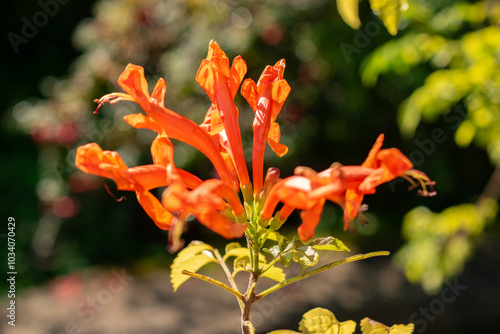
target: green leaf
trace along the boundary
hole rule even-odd
[[[283,238],[285,238],[282,235],[275,231],[271,232],[270,232],[267,238],[267,240],[271,240],[277,242],[278,242]]]
[[[359,0],[337,0],[337,8],[340,15],[343,20],[350,26],[355,29],[359,29],[361,25],[358,12],[359,12]]]
[[[209,262],[217,262],[212,253],[213,247],[200,241],[192,241],[189,245],[179,252],[173,262],[171,269],[171,282],[175,291],[190,277],[182,274],[183,269],[195,272]]]
[[[249,255],[247,254],[248,255],[244,255],[236,257],[234,261],[233,268],[234,270],[233,277],[235,273],[241,271],[250,271],[251,269]]]
[[[398,26],[400,21],[401,15],[408,7],[408,0],[370,0],[371,7],[375,14],[379,16],[383,22],[386,27],[388,31],[391,35],[396,35],[398,30]]]
[[[304,334],[350,334],[354,333],[356,327],[356,323],[354,321],[350,320],[340,323],[336,318],[333,313],[326,309],[320,308],[316,308],[311,310],[304,314],[299,326],[299,330]]]
[[[383,324],[373,320],[369,318],[365,318],[360,321],[361,329],[363,334],[409,334],[413,333],[414,328],[413,324],[404,325],[398,324],[400,325],[395,325],[389,328],[389,327]]]
[[[269,269],[265,271],[262,275],[263,276],[274,280],[278,282],[282,282],[286,280],[286,276],[284,272],[281,268],[273,266]]]
[[[227,253],[231,251],[232,249],[241,248],[243,247],[237,242],[232,242],[228,244],[225,247],[225,253]]]
[[[272,255],[275,258],[279,256],[280,256],[280,252],[279,245],[276,245],[272,247],[268,249],[269,248],[264,248],[263,251],[268,253]]]
[[[316,239],[310,243],[308,244],[311,246],[316,250],[342,251],[346,251],[350,252],[350,249],[340,240],[336,238],[330,236],[330,237]]]
[[[223,257],[223,261],[225,261],[230,257],[242,257],[244,256],[248,257],[249,255],[249,249],[245,247],[241,247],[238,243],[231,243],[226,246],[226,252],[224,256]],[[231,245],[233,246],[229,247],[227,247]]]
[[[306,245],[307,246],[302,246],[296,249],[294,252],[293,260],[300,263],[303,268],[315,266],[318,263],[319,259],[319,254],[315,251],[313,247]]]

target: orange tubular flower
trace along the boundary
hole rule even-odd
[[[379,136],[364,162],[359,166],[343,166],[337,163],[319,173],[307,167],[297,167],[293,176],[280,180],[278,168],[270,168],[263,179],[264,155],[267,141],[274,152],[280,157],[288,153],[288,147],[280,143],[281,135],[276,119],[291,89],[284,78],[285,60],[280,60],[274,65],[265,68],[257,83],[249,78],[242,83],[247,70],[245,61],[238,55],[230,66],[228,57],[215,41],[210,41],[207,59],[202,61],[195,79],[208,95],[212,104],[208,110],[203,123],[199,125],[164,106],[166,87],[164,79],[159,79],[150,96],[142,67],[129,64],[117,81],[125,92],[108,94],[101,98],[96,112],[105,102],[134,101],[146,112],[124,116],[125,121],[134,127],[150,129],[158,133],[151,146],[153,164],[129,168],[116,152],[104,151],[95,143],[78,147],[75,164],[82,171],[115,180],[119,190],[135,191],[139,202],[158,227],[169,230],[169,244],[172,250],[181,246],[180,238],[188,216],[195,216],[199,222],[226,238],[241,237],[250,225],[249,236],[268,223],[272,231],[278,229],[294,210],[301,210],[302,222],[298,229],[299,236],[304,242],[312,238],[327,200],[337,203],[344,209],[344,230],[364,210],[362,204],[365,195],[376,193],[376,187],[397,177],[404,177],[414,186],[422,186],[421,195],[433,197],[433,182],[422,172],[412,169],[412,162],[396,148],[382,149],[384,134]],[[176,168],[173,161],[174,149],[169,138],[177,139],[193,146],[207,156],[221,177],[204,181],[186,171]],[[242,93],[254,111],[252,165],[253,186],[246,165],[238,119],[238,110],[233,101],[240,86]],[[151,193],[152,189],[166,186],[161,202]],[[238,194],[240,188],[245,202],[243,206]],[[277,207],[281,202],[282,206],[275,215]]]
[[[245,217],[244,210],[238,197],[231,187],[220,180],[212,179],[204,182],[199,186],[191,191],[179,183],[169,187],[164,193],[162,202],[165,208],[172,212],[181,212],[185,215],[191,214],[197,218],[199,222],[225,238],[233,238],[242,237],[247,226],[243,224],[234,223],[234,220],[245,222]]]
[[[420,194],[426,196],[432,196],[436,194],[432,190],[433,183],[424,173],[411,169],[413,164],[397,149],[393,148],[381,150],[384,137],[381,133],[362,166],[341,166],[337,164],[319,174],[305,167],[296,167],[295,175],[278,182],[270,191],[262,210],[261,217],[266,220],[270,220],[278,203],[283,201],[284,205],[277,215],[277,219],[285,220],[294,208],[301,210],[302,223],[298,230],[300,238],[305,241],[311,238],[318,223],[325,199],[330,200],[344,207],[344,229],[348,228],[349,224],[359,213],[364,195],[375,193],[376,186],[394,179],[399,176],[406,178],[414,185],[416,184],[410,177],[417,180],[423,188]],[[426,186],[430,186],[432,191],[428,192]]]
[[[244,155],[240,130],[238,123],[238,110],[234,103],[234,98],[242,81],[247,69],[245,61],[239,56],[234,59],[231,67],[229,67],[229,60],[225,53],[215,41],[210,41],[207,58],[203,60],[196,76],[196,80],[205,91],[209,97],[212,103],[212,107],[210,108],[212,128],[211,134],[216,134],[225,131],[231,156],[239,178],[240,183],[245,199],[249,199],[249,193],[251,185]]]
[[[246,79],[243,84],[241,89],[241,93],[246,99],[255,113],[255,117],[253,125],[254,134],[253,139],[252,165],[254,188],[254,193],[258,195],[262,189],[263,183],[263,168],[266,139],[275,153],[280,157],[284,156],[288,151],[288,147],[279,143],[281,135],[279,126],[275,121],[290,91],[290,87],[283,77],[285,66],[285,60],[283,59],[276,63],[273,67],[267,65],[256,85],[252,79]]]
[[[135,191],[139,202],[146,212],[153,220],[159,228],[169,230],[175,217],[163,207],[156,197],[149,192],[151,189],[167,185],[167,167],[163,165],[149,165],[132,168],[127,167],[118,153],[110,151],[104,151],[95,143],[91,143],[78,148],[75,163],[78,168],[87,173],[93,174],[112,179],[115,181],[119,190]],[[188,183],[201,183],[201,180],[196,181],[196,177],[193,174],[189,179]]]
[[[168,137],[180,140],[198,149],[210,159],[223,181],[237,187],[224,161],[209,135],[194,122],[164,107],[164,97],[166,90],[166,86],[163,79],[159,79],[150,97],[148,90],[148,85],[144,76],[144,69],[139,66],[129,64],[120,76],[118,80],[119,85],[124,89],[126,93],[114,93],[103,96],[99,101],[99,107],[106,102],[113,104],[119,101],[127,100],[136,102],[145,111],[147,115],[140,114],[128,115],[125,119],[129,124],[137,128],[148,128],[158,132],[166,134]]]

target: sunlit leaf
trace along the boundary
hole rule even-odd
[[[365,318],[360,321],[361,329],[363,334],[409,334],[413,333],[414,328],[414,324],[402,325],[395,325],[391,327],[386,326],[383,324],[373,320],[369,318]]]
[[[270,248],[265,248],[262,250],[270,254],[274,257],[276,258],[276,257],[280,256],[280,252],[279,245],[276,245]]]
[[[302,246],[296,249],[294,252],[293,260],[300,263],[303,268],[315,266],[318,262],[319,260],[319,254],[315,251],[313,247],[306,245],[308,246]]]
[[[282,235],[275,231],[271,232],[270,232],[269,236],[267,238],[268,240],[272,240],[273,241],[278,242],[283,238],[285,238]]]
[[[175,291],[186,281],[190,278],[189,276],[182,274],[183,269],[193,272],[197,272],[200,268],[209,263],[213,262],[217,263],[217,261],[212,253],[213,247],[198,241],[193,241],[176,256],[171,267],[171,282]]]
[[[247,271],[251,270],[250,263],[250,259],[248,253],[247,255],[239,256],[234,259],[234,262],[233,267],[235,272],[243,271]]]
[[[249,255],[249,249],[245,247],[241,247],[240,245],[236,243],[232,243],[232,245],[236,244],[239,246],[237,247],[232,247],[228,248],[226,245],[226,252],[224,256],[223,255],[223,260],[225,261],[230,257],[241,257],[245,256],[248,257]]]
[[[269,269],[265,271],[262,275],[263,276],[269,278],[278,282],[282,282],[286,280],[286,276],[284,272],[281,268],[273,266]]]
[[[347,251],[350,252],[350,249],[340,240],[336,238],[329,236],[331,237],[320,238],[316,239],[310,243],[309,244],[313,248],[316,250],[343,251]]]
[[[350,334],[354,333],[356,327],[356,323],[354,321],[350,320],[340,323],[336,318],[332,312],[326,309],[320,308],[316,308],[311,310],[304,314],[299,326],[299,330],[306,334]]]
[[[337,0],[337,8],[340,15],[345,22],[354,29],[358,29],[361,25],[358,12],[359,12],[359,0]]]
[[[398,30],[398,26],[401,18],[401,14],[408,8],[408,0],[370,0],[370,4],[373,11],[380,17],[390,34],[396,35]]]

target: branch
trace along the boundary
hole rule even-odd
[[[356,255],[337,261],[331,263],[310,271],[305,273],[286,280],[273,286],[257,295],[255,300],[258,300],[273,292],[290,284],[294,283],[298,281],[317,274],[321,272],[342,264],[346,263],[353,262],[377,256],[388,256],[390,253],[387,251],[378,251],[376,252],[371,252],[366,254],[362,254]]]
[[[234,289],[219,281],[207,276],[189,271],[183,269],[182,274],[190,276],[202,280],[220,287],[228,291],[234,295],[240,300],[244,301],[244,296],[238,291]]]

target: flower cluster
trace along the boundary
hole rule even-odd
[[[212,103],[202,124],[198,124],[165,107],[164,100],[167,84],[160,78],[150,95],[142,67],[129,64],[119,78],[118,83],[125,92],[105,95],[98,101],[99,107],[105,103],[113,104],[120,101],[134,101],[146,112],[124,116],[125,121],[133,127],[151,129],[158,134],[151,146],[153,164],[128,168],[117,152],[103,151],[96,142],[77,148],[76,166],[84,172],[112,179],[120,190],[135,191],[140,204],[159,228],[171,231],[171,247],[175,248],[188,216],[194,216],[201,223],[226,238],[242,237],[249,223],[278,229],[294,209],[301,210],[302,223],[298,230],[300,238],[305,241],[312,237],[327,199],[343,207],[345,227],[363,210],[362,202],[365,194],[374,194],[377,186],[400,176],[422,186],[421,195],[433,195],[433,183],[424,173],[412,169],[412,163],[397,148],[381,149],[384,138],[381,134],[361,166],[343,166],[337,163],[319,173],[305,167],[297,167],[293,176],[280,180],[278,168],[270,168],[264,178],[264,154],[267,141],[275,153],[281,158],[289,149],[280,142],[280,128],[276,119],[290,91],[290,87],[284,78],[285,60],[280,60],[275,65],[266,67],[257,83],[250,79],[243,80],[246,73],[246,62],[238,55],[230,66],[228,57],[215,41],[210,41],[207,58],[203,60],[195,79],[206,92]],[[189,172],[176,167],[174,163],[174,149],[171,138],[190,144],[208,157],[221,179],[202,180]],[[252,179],[251,183],[244,155],[238,119],[239,110],[233,101],[241,85],[241,92],[255,113],[253,126]],[[160,201],[151,193],[151,189],[167,186]]]

